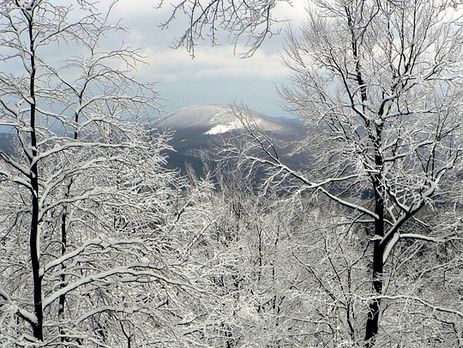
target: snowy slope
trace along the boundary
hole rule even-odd
[[[176,150],[168,153],[170,167],[177,168],[183,171],[188,162],[200,174],[201,166],[200,153],[204,151],[214,154],[219,151],[224,139],[235,139],[240,134],[246,131],[240,120],[236,116],[230,107],[219,105],[193,105],[181,109],[164,117],[157,122],[157,128],[175,131],[170,145]],[[270,135],[284,155],[292,157],[287,151],[286,144],[300,138],[305,130],[300,121],[294,120],[273,118],[259,113],[251,113],[252,120],[260,129]]]
[[[244,128],[240,121],[236,116],[233,110],[229,106],[215,105],[193,105],[178,110],[159,121],[158,126],[162,128],[177,130],[195,129],[204,131],[203,134],[212,135],[223,134],[232,131],[241,130]],[[273,118],[262,114],[252,113],[252,117],[257,126],[263,130],[268,131],[272,133],[279,134],[287,133],[295,130],[294,123],[288,120]]]

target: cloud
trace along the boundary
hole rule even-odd
[[[241,59],[238,54],[248,50],[244,47],[237,47],[235,55],[233,44],[226,41],[226,35],[222,33],[224,37],[220,45],[211,48],[208,42],[200,42],[195,49],[195,59],[191,58],[184,48],[175,49],[171,48],[188,24],[180,16],[173,21],[167,30],[161,30],[158,26],[168,18],[171,10],[168,2],[160,9],[156,9],[157,0],[120,0],[115,7],[113,14],[114,18],[123,18],[123,22],[129,27],[130,33],[127,38],[131,44],[141,48],[148,61],[149,65],[140,67],[140,75],[153,80],[166,82],[181,81],[193,81],[219,79],[240,79],[244,78],[271,81],[285,79],[288,75],[288,70],[281,61],[280,53],[283,48],[283,34],[267,39],[261,48],[251,58]],[[273,12],[277,18],[283,20],[287,19],[297,27],[307,15],[305,10],[306,0],[294,0],[290,3],[285,1],[279,1]],[[281,23],[280,27],[284,28],[285,24]]]
[[[158,81],[157,88],[164,101],[164,110],[169,111],[190,104],[244,102],[257,111],[279,116],[282,112],[278,105],[280,101],[274,87],[285,82],[290,72],[281,61],[280,54],[283,47],[283,34],[269,38],[251,58],[241,59],[238,54],[247,51],[244,47],[237,47],[237,54],[234,54],[233,46],[227,39],[226,33],[221,33],[219,37],[221,45],[210,47],[210,42],[206,39],[196,45],[195,60],[183,48],[177,49],[171,48],[187,27],[187,23],[181,15],[172,22],[168,29],[162,31],[158,26],[169,17],[171,8],[167,2],[162,9],[154,8],[158,0],[120,0],[114,8],[112,19],[122,19],[122,23],[128,27],[130,33],[124,36],[124,41],[132,46],[141,48],[149,64],[138,66],[138,76],[145,81]],[[295,0],[292,7],[283,1],[273,10],[279,19],[288,19],[297,27],[305,16],[304,0]],[[284,28],[287,23],[281,23],[280,27]]]
[[[156,80],[169,81],[195,81],[205,79],[240,79],[244,78],[249,79],[256,79],[270,81],[287,77],[288,71],[282,62],[278,53],[266,53],[263,51],[258,51],[253,57],[242,59],[233,54],[233,47],[229,45],[225,46],[207,47],[198,48],[194,60],[183,49],[176,49],[153,47],[147,47],[142,51],[147,58],[149,65],[143,68],[142,74],[150,73],[154,75]]]
[[[295,0],[287,2],[283,1],[279,2],[275,8],[274,8],[273,12],[276,18],[280,20],[286,20],[292,24],[297,26],[303,24],[307,19],[307,13],[306,9],[308,8],[309,4],[307,0]]]
[[[129,27],[132,34],[132,39],[140,40],[140,43],[149,45],[153,42],[167,46],[172,46],[182,35],[188,27],[188,18],[181,11],[177,13],[174,19],[165,30],[160,30],[160,25],[166,22],[172,14],[172,3],[176,1],[165,0],[162,8],[155,8],[161,0],[120,0],[115,7],[113,11],[113,18],[123,18],[123,22]],[[307,18],[307,14],[306,10],[307,4],[307,0],[275,0],[277,5],[272,11],[274,17],[282,22],[274,24],[273,30],[277,32],[282,29],[285,29],[289,23],[295,27],[299,27]],[[282,47],[283,35],[276,35],[278,36],[266,39],[260,50],[273,51]],[[230,39],[228,35],[225,31],[219,31],[216,38],[222,44],[230,44]],[[198,40],[198,47],[206,47],[210,43],[206,35],[205,40]],[[236,52],[241,53],[247,52],[249,48],[242,47]],[[103,0],[103,2],[108,2],[112,0]],[[243,37],[243,43],[247,39]]]

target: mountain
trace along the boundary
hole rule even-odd
[[[182,108],[175,112],[170,114],[159,121],[158,125],[166,128],[178,130],[189,129],[204,130],[203,134],[208,135],[212,135],[223,134],[235,130],[241,130],[244,128],[242,124],[231,107],[220,105],[194,105]],[[250,111],[250,115],[257,126],[262,129],[277,134],[285,134],[292,131],[298,122],[295,120],[275,118],[259,113]]]
[[[0,150],[4,151],[9,154],[12,152],[13,142],[15,138],[14,137],[11,133],[3,132],[0,131]]]
[[[225,141],[229,143],[235,141],[240,141],[240,136],[246,133],[246,129],[236,115],[234,110],[230,107],[221,105],[194,105],[185,107],[155,121],[155,125],[157,129],[173,131],[173,135],[170,144],[176,151],[168,151],[168,167],[181,170],[179,171],[185,174],[187,166],[191,166],[199,176],[204,173],[202,154],[205,152],[210,154],[212,158],[216,158],[215,154],[221,150],[220,146]],[[272,139],[280,157],[284,158],[287,164],[299,165],[307,159],[301,155],[294,155],[288,149],[288,144],[301,138],[305,131],[303,123],[297,119],[277,118],[250,111],[249,116],[257,127]],[[10,134],[0,132],[0,149],[10,152],[12,147],[14,136]]]
[[[176,152],[169,152],[169,167],[180,169],[183,173],[188,163],[198,174],[202,174],[201,152],[209,152],[213,155],[220,150],[220,145],[225,140],[238,140],[239,136],[245,133],[246,129],[231,107],[220,105],[193,105],[178,110],[158,120],[156,124],[157,129],[174,131],[173,137],[170,144]],[[288,152],[286,144],[291,141],[301,138],[304,132],[303,123],[296,119],[276,118],[250,111],[249,115],[255,125],[275,142],[281,155],[294,161],[299,160]]]

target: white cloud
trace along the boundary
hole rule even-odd
[[[226,41],[227,33],[221,33],[219,38],[221,45],[210,47],[208,40],[201,41],[195,49],[196,58],[192,59],[185,49],[171,49],[173,45],[183,32],[188,24],[181,14],[171,24],[167,30],[160,30],[159,25],[168,18],[172,7],[166,2],[162,9],[154,8],[160,0],[120,0],[115,7],[112,18],[117,19],[122,18],[122,23],[129,27],[129,34],[124,36],[124,40],[132,46],[141,48],[148,61],[149,65],[140,65],[138,75],[145,81],[158,81],[157,89],[166,101],[164,106],[168,110],[174,110],[179,107],[194,103],[225,103],[240,101],[259,111],[275,115],[281,114],[278,104],[279,100],[273,86],[284,82],[290,73],[281,61],[279,53],[283,47],[283,34],[267,39],[261,48],[251,58],[241,59],[238,54],[248,51],[243,47],[238,47],[236,56],[233,51],[233,45]],[[287,19],[297,27],[306,16],[304,8],[305,0],[293,0],[291,6],[282,0],[273,12],[279,19]],[[278,27],[285,28],[285,22]],[[108,2],[112,0],[102,0]]]
[[[149,65],[143,68],[142,73],[153,73],[156,80],[167,81],[191,81],[205,79],[216,79],[219,83],[221,78],[233,79],[236,78],[251,78],[269,81],[284,78],[288,75],[288,71],[281,61],[278,53],[266,53],[263,51],[257,51],[253,57],[242,59],[233,54],[233,47],[229,45],[225,46],[207,47],[201,47],[197,49],[195,58],[193,60],[183,49],[175,49],[152,47],[146,47],[143,51],[147,57]]]
[[[271,81],[278,79],[283,79],[288,76],[288,72],[281,60],[279,53],[283,47],[282,35],[268,40],[251,58],[242,59],[233,53],[233,47],[231,43],[210,47],[208,42],[201,42],[195,49],[195,60],[191,58],[184,48],[172,49],[172,45],[180,35],[187,25],[180,17],[175,20],[167,30],[160,30],[159,25],[168,18],[171,8],[167,3],[160,9],[155,8],[159,0],[120,0],[114,8],[114,18],[123,18],[123,22],[129,26],[130,33],[127,39],[134,45],[142,48],[144,54],[147,58],[149,65],[140,67],[140,74],[148,79],[165,82],[244,78]],[[275,16],[282,20],[287,19],[297,26],[306,16],[306,0],[294,0],[289,3],[281,0],[274,9]],[[241,53],[248,50],[244,47],[238,47],[236,52]]]
[[[292,24],[299,25],[305,22],[307,18],[307,13],[306,9],[309,5],[308,0],[292,0],[294,1],[285,2],[283,1],[278,3],[276,7],[274,8],[273,12],[277,19],[286,20],[290,21]]]

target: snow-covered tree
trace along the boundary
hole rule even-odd
[[[153,132],[148,125],[148,117],[156,108],[156,97],[152,85],[136,81],[134,68],[143,59],[137,50],[107,39],[114,33],[125,30],[120,24],[111,20],[111,10],[94,1],[71,1],[36,0],[25,2],[10,0],[0,3],[0,125],[14,137],[16,146],[13,152],[0,151],[0,188],[3,199],[0,205],[0,346],[98,346],[103,347],[154,345],[179,346],[188,323],[183,321],[194,317],[197,290],[194,274],[178,252],[180,240],[171,233],[175,221],[177,197],[183,195],[175,175],[163,169],[167,136]]]
[[[463,33],[458,13],[451,2],[445,1],[338,1],[317,1],[308,14],[309,19],[300,36],[289,32],[285,60],[293,75],[292,86],[280,89],[290,110],[300,115],[308,122],[309,136],[301,146],[313,156],[309,172],[289,167],[277,154],[269,138],[257,131],[242,113],[254,145],[244,146],[244,159],[264,164],[268,169],[267,187],[283,183],[299,194],[310,191],[327,198],[349,213],[344,215],[352,226],[351,233],[359,235],[369,244],[365,256],[370,258],[372,292],[363,298],[368,302],[364,317],[364,345],[371,348],[377,340],[381,318],[387,327],[400,316],[393,302],[412,301],[414,310],[423,305],[435,311],[435,323],[449,323],[447,327],[457,327],[454,334],[431,339],[444,345],[455,344],[461,337],[461,309],[453,306],[457,299],[439,299],[420,288],[406,291],[402,285],[392,290],[390,285],[408,271],[398,275],[395,268],[411,259],[411,269],[427,262],[417,255],[417,249],[450,248],[454,265],[459,264],[457,253],[461,245],[461,221],[449,215],[448,229],[435,221],[438,212],[454,209],[461,187],[454,179],[461,171],[462,145],[459,130],[461,126],[461,58]],[[411,343],[416,338],[411,334],[397,339]],[[388,344],[387,331],[377,345]],[[431,288],[435,291],[447,291],[443,288]],[[420,344],[430,344],[427,337]],[[409,315],[416,320],[420,316]]]

